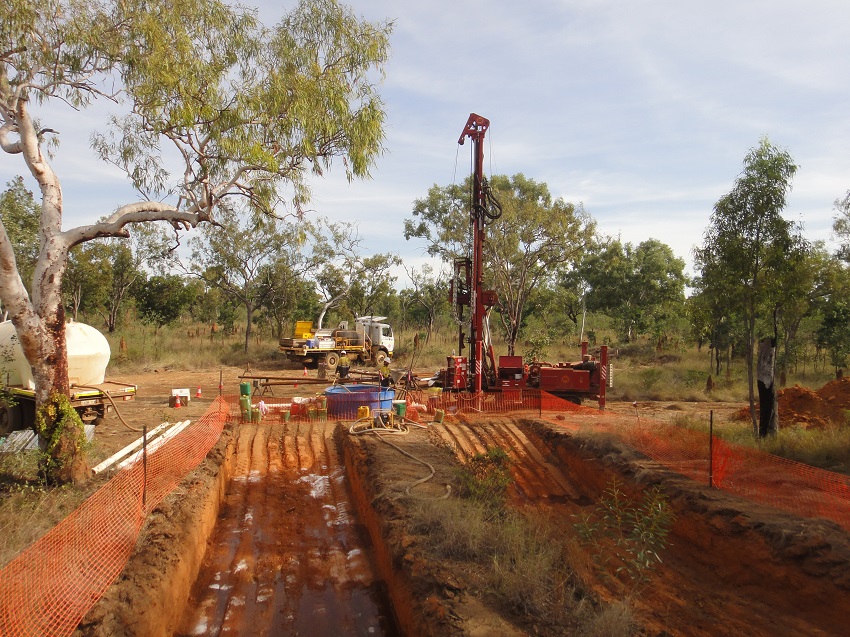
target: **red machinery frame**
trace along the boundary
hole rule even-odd
[[[498,302],[496,292],[484,289],[483,256],[486,219],[488,215],[488,205],[492,200],[483,173],[484,154],[483,142],[490,125],[489,120],[472,112],[457,142],[463,146],[467,137],[472,140],[473,178],[470,211],[470,221],[472,228],[472,257],[456,259],[454,276],[450,288],[450,296],[461,320],[458,341],[458,356],[448,357],[448,367],[444,375],[444,388],[456,391],[466,390],[478,394],[483,390],[532,387],[578,402],[584,397],[592,397],[598,400],[600,408],[604,409],[608,370],[607,346],[601,346],[599,362],[588,354],[588,343],[582,343],[582,360],[574,363],[542,363],[534,361],[529,365],[522,365],[521,357],[500,357],[500,370],[496,365],[491,342],[488,346],[485,359],[485,323],[487,310]],[[468,342],[472,345],[468,358],[462,355],[467,341],[464,331],[463,310],[468,305],[472,312]]]

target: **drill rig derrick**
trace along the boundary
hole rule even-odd
[[[499,301],[496,291],[484,289],[484,266],[485,224],[501,217],[501,206],[492,193],[483,172],[483,143],[490,121],[472,112],[458,140],[459,145],[464,145],[466,138],[472,139],[473,177],[470,197],[471,255],[456,259],[449,296],[459,324],[457,355],[448,356],[448,367],[441,372],[441,386],[448,391],[464,391],[479,395],[484,390],[521,394],[526,390],[544,392],[579,404],[585,398],[597,399],[601,410],[605,408],[606,384],[609,377],[607,345],[600,346],[600,360],[590,354],[587,342],[582,342],[581,361],[552,363],[534,360],[525,365],[522,356],[500,356],[497,367],[490,337],[489,312]],[[468,356],[462,356],[467,344],[471,345]],[[471,313],[465,315],[467,306]]]
[[[473,176],[470,206],[470,222],[472,230],[472,257],[456,259],[451,293],[458,315],[462,320],[464,305],[471,308],[469,341],[470,347],[468,370],[468,390],[477,394],[487,387],[496,385],[496,368],[492,344],[490,340],[488,312],[498,301],[495,291],[483,289],[483,278],[485,227],[487,220],[495,220],[501,216],[501,206],[492,194],[483,172],[483,141],[490,124],[489,120],[472,112],[459,138],[458,144],[462,146],[468,136],[472,141]],[[463,331],[465,321],[461,321],[458,342],[459,354],[463,350],[467,338]]]

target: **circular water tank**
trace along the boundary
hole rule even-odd
[[[380,409],[390,410],[395,393],[393,388],[383,388],[377,385],[359,384],[351,384],[349,385],[335,385],[325,390],[327,401],[328,415],[347,418],[355,418],[358,411],[358,406],[369,406],[372,411]]]
[[[66,324],[66,338],[68,353],[68,371],[70,385],[90,385],[103,383],[111,352],[108,342],[101,332],[93,327],[82,323],[72,322]],[[17,385],[29,389],[34,389],[34,382],[29,364],[24,356],[15,328],[11,321],[0,322],[0,367],[3,382],[9,385]]]

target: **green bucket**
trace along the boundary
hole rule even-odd
[[[240,383],[240,396],[251,396],[252,389],[250,382],[245,381]]]
[[[400,417],[406,417],[406,401],[402,400],[397,401],[392,401],[393,410],[396,415]]]

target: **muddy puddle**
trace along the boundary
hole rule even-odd
[[[234,471],[201,569],[176,635],[297,635],[301,636],[398,635],[384,585],[377,576],[370,541],[363,525],[358,521],[346,482],[344,463],[333,437],[333,422],[241,425],[238,432]]]

